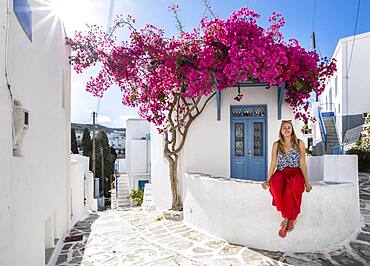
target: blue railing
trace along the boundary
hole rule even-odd
[[[339,145],[332,147],[331,152],[331,154],[337,155],[341,155],[344,154],[344,146],[343,144],[339,144]]]
[[[318,108],[319,119],[319,123],[323,137],[325,147],[327,143],[327,134],[325,126],[323,119],[322,113],[321,111],[321,107]]]

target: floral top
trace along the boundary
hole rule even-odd
[[[279,151],[278,150],[277,161],[277,169],[281,171],[285,168],[299,168],[300,166],[300,153],[297,149],[291,148],[293,149],[289,150],[285,156]]]

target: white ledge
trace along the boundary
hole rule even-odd
[[[197,173],[186,173],[183,181],[184,217],[184,222],[222,238],[232,243],[268,250],[301,252],[329,250],[357,233],[362,223],[359,205],[358,183],[356,179],[351,183],[312,182],[313,188],[311,192],[303,194],[301,213],[298,217],[296,228],[283,239],[278,236],[279,225],[282,219],[281,215],[271,203],[272,198],[268,190],[263,190],[260,182],[223,178],[212,178],[208,175]]]

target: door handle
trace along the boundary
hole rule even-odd
[[[248,153],[248,159],[251,160],[252,158],[252,152],[249,148]]]

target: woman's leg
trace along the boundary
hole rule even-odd
[[[290,220],[295,220],[300,212],[301,203],[302,199],[302,195],[304,191],[304,178],[300,169],[298,168],[296,169],[289,169],[286,171],[284,171],[286,185],[283,194],[284,209],[282,213],[284,218],[288,218]]]
[[[275,171],[270,180],[270,188],[269,190],[273,198],[272,205],[276,206],[277,210],[283,212],[284,207],[283,194],[285,184],[283,175],[281,171]]]

